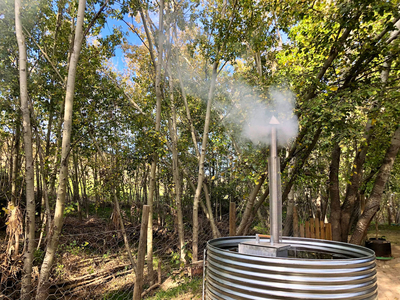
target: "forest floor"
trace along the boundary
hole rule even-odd
[[[377,260],[377,267],[378,289],[378,300],[400,300],[400,245],[393,245],[393,243],[391,248],[393,259],[389,260]]]
[[[83,222],[79,222],[74,218],[67,218],[64,230],[72,236],[64,235],[65,241],[62,241],[62,253],[57,264],[55,274],[60,276],[64,284],[58,282],[57,286],[60,292],[69,291],[72,297],[67,297],[63,299],[90,299],[82,295],[77,297],[72,296],[75,291],[78,295],[86,290],[92,297],[96,295],[103,299],[131,299],[132,282],[134,282],[133,274],[127,268],[129,261],[126,256],[120,237],[112,231],[107,231],[105,221],[98,218],[91,218]],[[380,225],[378,231],[378,237],[385,236],[387,240],[391,242],[393,260],[377,260],[377,271],[379,300],[400,300],[400,226],[394,226]],[[153,300],[171,299],[184,300],[193,299],[197,300],[202,298],[202,277],[190,280],[187,275],[179,276],[168,276],[169,271],[165,269],[163,281],[159,289],[150,292],[146,299]],[[157,246],[163,249],[162,253],[167,254],[168,245],[173,238],[168,236],[168,239],[161,239]],[[130,241],[137,240],[138,228],[128,228]],[[4,235],[0,239],[0,259],[7,243],[3,243]],[[374,224],[368,233],[368,238],[377,236]],[[104,251],[93,251],[93,249],[105,247]],[[169,254],[162,260],[167,263]],[[21,269],[22,263],[15,266]],[[18,299],[14,296],[9,299]],[[88,247],[93,247],[91,252]]]

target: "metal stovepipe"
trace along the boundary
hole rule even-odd
[[[280,233],[279,226],[279,206],[278,201],[279,197],[278,193],[279,189],[278,184],[278,167],[277,144],[277,133],[276,126],[272,125],[271,132],[270,162],[269,166],[270,180],[271,201],[270,204],[270,216],[271,238],[271,244],[278,243],[280,242],[279,233]]]

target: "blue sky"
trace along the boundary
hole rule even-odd
[[[142,44],[140,40],[129,28],[122,20],[117,20],[114,18],[108,17],[107,22],[102,30],[101,29],[100,36],[104,37],[113,33],[113,28],[120,28],[122,32],[127,34],[125,38],[129,41],[130,44],[138,45]],[[121,71],[125,68],[124,55],[122,50],[120,46],[118,46],[115,52],[115,56],[111,60],[114,66],[120,71]],[[124,19],[127,22],[131,24],[133,23],[133,26],[136,27],[138,26],[134,18],[130,18],[126,16]]]

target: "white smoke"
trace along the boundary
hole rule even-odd
[[[250,141],[255,144],[259,144],[270,145],[270,140],[271,126],[275,126],[277,129],[278,142],[280,146],[285,146],[298,134],[298,122],[297,117],[294,113],[295,97],[293,93],[286,89],[270,88],[267,97],[262,97],[256,95],[246,87],[241,87],[240,92],[235,95],[236,100],[232,98],[234,104],[229,114],[228,121],[240,124],[241,130],[241,137]],[[279,125],[269,125],[273,116],[279,121]]]

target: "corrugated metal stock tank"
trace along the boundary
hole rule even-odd
[[[262,299],[377,299],[377,286],[375,256],[374,252],[367,248],[350,244],[330,241],[302,238],[282,237],[282,243],[290,245],[289,257],[266,257],[237,253],[238,244],[255,240],[255,236],[245,236],[243,237],[229,237],[210,240],[207,245],[206,259],[207,265],[206,271],[205,298],[214,300],[227,299],[249,299],[253,300]],[[268,238],[262,241],[269,242]]]

